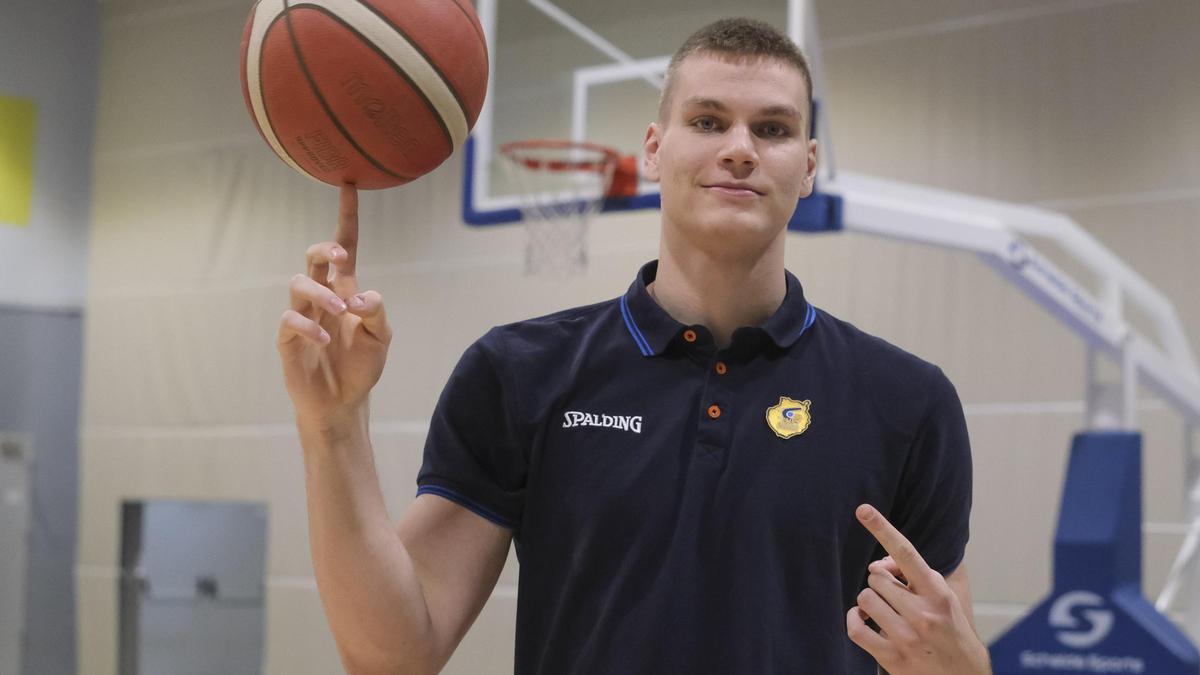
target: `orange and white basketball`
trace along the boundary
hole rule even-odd
[[[464,143],[482,108],[488,79],[488,51],[482,28],[470,2],[463,0],[258,0],[249,14],[241,46],[241,79],[246,105],[262,137],[284,162],[311,178],[334,186],[349,182],[364,190],[402,185],[433,170]]]

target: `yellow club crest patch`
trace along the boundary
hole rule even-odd
[[[811,421],[810,408],[811,400],[798,401],[785,396],[781,396],[778,404],[767,409],[766,414],[766,420],[769,427],[781,438],[786,439],[801,434],[809,428]]]

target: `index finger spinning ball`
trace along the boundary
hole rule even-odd
[[[488,75],[487,46],[476,13],[468,0],[258,0],[249,14],[241,46],[241,82],[246,105],[261,135],[283,161],[307,176],[335,186],[350,182],[365,190],[401,185],[433,170],[463,144],[483,105]]]

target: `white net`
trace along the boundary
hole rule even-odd
[[[561,278],[577,275],[587,268],[586,236],[590,217],[600,210],[617,166],[618,154],[601,146],[565,141],[541,140],[508,144],[502,148],[503,163],[512,183],[521,193],[521,209],[527,235],[525,258],[525,274]]]

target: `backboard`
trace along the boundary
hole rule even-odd
[[[607,145],[626,155],[639,155],[647,125],[656,118],[662,78],[671,53],[693,32],[711,22],[734,14],[762,20],[784,31],[803,48],[813,70],[815,114],[824,88],[812,0],[749,0],[731,8],[728,3],[709,0],[604,0],[476,0],[476,7],[488,41],[491,63],[487,99],[465,150],[463,218],[470,225],[493,225],[521,221],[520,195],[501,165],[499,147],[508,142],[537,138],[561,138]],[[817,231],[841,229],[841,199],[818,191],[800,202],[789,229]],[[601,211],[656,209],[659,205],[658,185],[641,179],[635,197],[605,200]],[[832,167],[828,134],[821,115],[814,114],[824,174]]]

